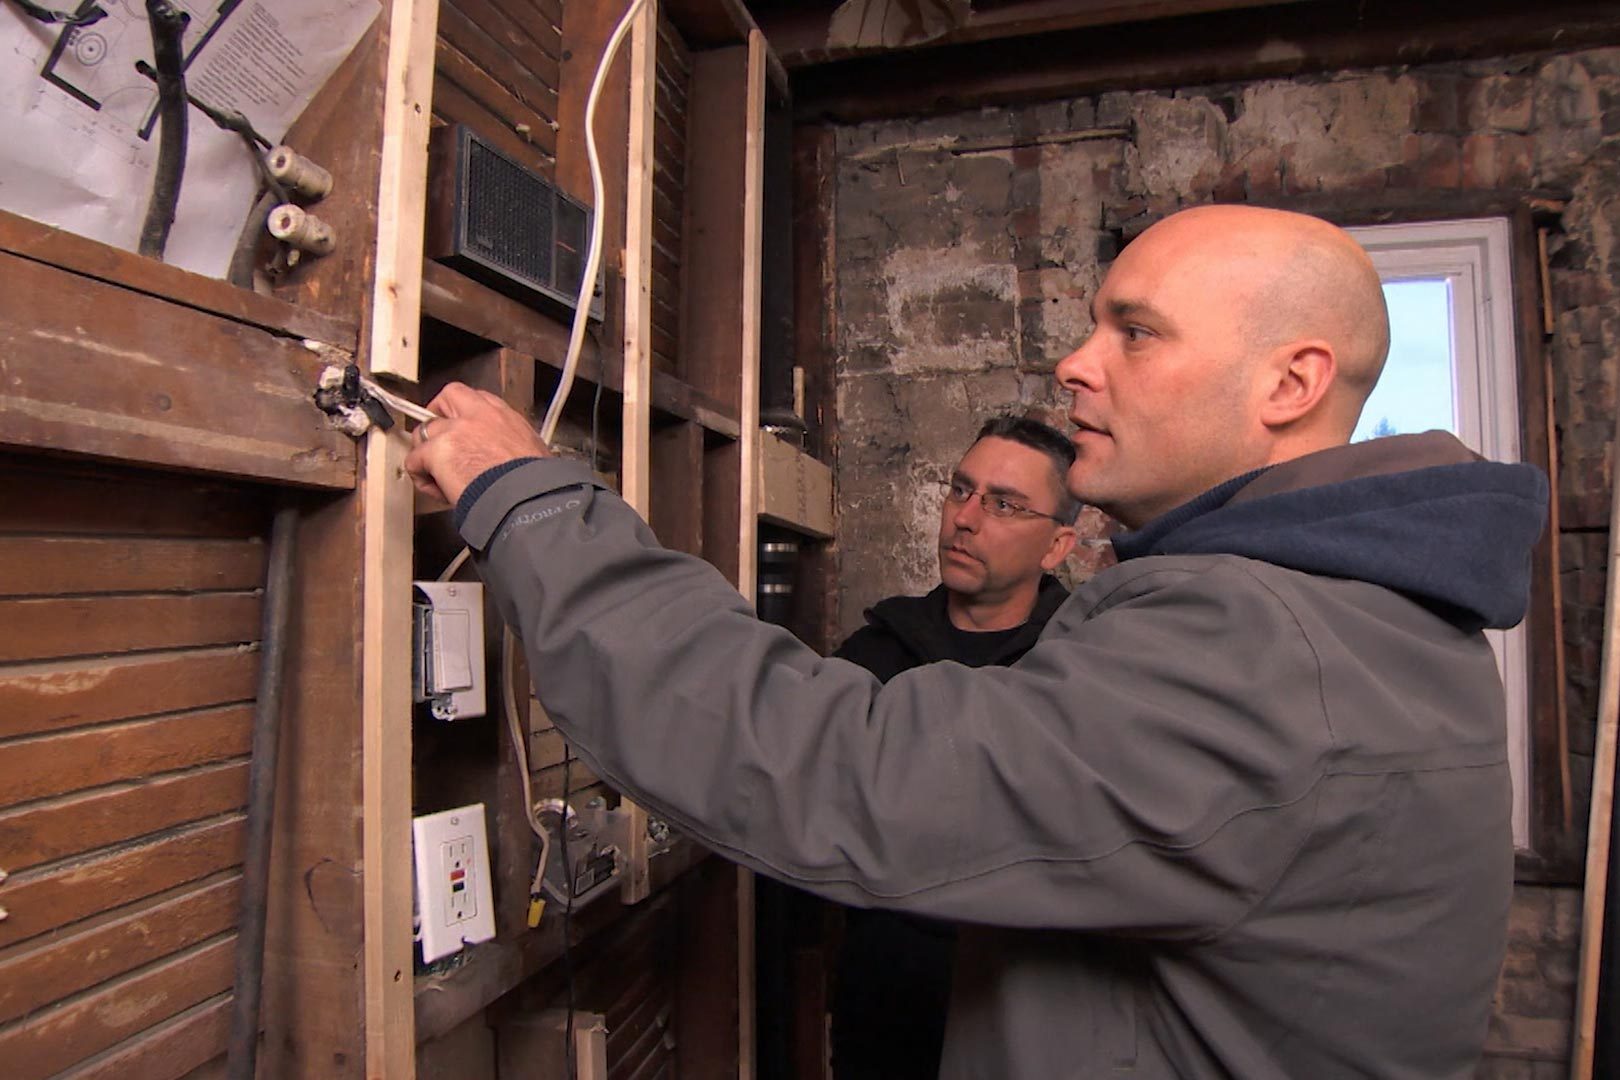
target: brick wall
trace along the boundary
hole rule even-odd
[[[1119,245],[1158,217],[1187,205],[1316,194],[1354,196],[1549,188],[1571,197],[1550,246],[1556,330],[1550,343],[1556,374],[1573,775],[1580,795],[1589,787],[1601,631],[1620,306],[1620,48],[1150,92],[1116,92],[1031,106],[845,127],[837,131],[835,263],[839,425],[840,623],[845,632],[859,625],[861,610],[887,594],[924,591],[938,581],[933,545],[939,499],[931,482],[945,476],[982,418],[1011,409],[1062,417],[1050,371],[1089,329],[1088,300]],[[1568,1050],[1580,893],[1556,888],[1522,887],[1516,896],[1512,940],[1482,1076],[1553,1076]],[[1076,575],[1090,573],[1103,551],[1089,547],[1076,562]],[[1107,523],[1090,516],[1087,530],[1100,536]]]

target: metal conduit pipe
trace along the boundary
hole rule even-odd
[[[227,1061],[229,1080],[254,1080],[258,1038],[268,892],[268,881],[287,629],[291,613],[291,586],[298,513],[293,505],[283,505],[276,513],[272,524],[262,616],[261,653],[253,728],[241,907],[235,958],[235,978]]]

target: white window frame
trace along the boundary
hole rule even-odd
[[[1347,231],[1367,250],[1383,282],[1444,278],[1452,285],[1454,409],[1460,441],[1488,460],[1516,463],[1522,460],[1520,443],[1519,372],[1514,322],[1510,224],[1507,218],[1491,217],[1352,228]],[[1523,623],[1509,631],[1485,631],[1496,656],[1506,695],[1509,759],[1514,799],[1512,825],[1515,847],[1524,852],[1531,848],[1529,783],[1530,723],[1528,640]]]

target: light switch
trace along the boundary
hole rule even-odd
[[[483,584],[476,582],[416,581],[414,587],[413,698],[427,704],[433,716],[449,720],[481,716],[486,713]]]

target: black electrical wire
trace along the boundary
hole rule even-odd
[[[272,149],[272,144],[256,130],[245,115],[235,110],[221,110],[209,105],[191,93],[188,88],[185,93],[186,100],[221,128],[241,135],[251,143],[266,150]],[[136,71],[151,80],[156,81],[158,72],[143,60],[136,60]]]
[[[48,24],[58,24],[76,28],[90,26],[106,17],[108,13],[96,3],[82,3],[77,11],[69,12],[50,8],[34,3],[30,0],[14,0],[17,6],[26,14],[37,21]]]
[[[185,165],[188,115],[184,77],[182,39],[189,16],[168,0],[145,0],[153,43],[159,101],[160,139],[156,171],[138,246],[140,255],[161,259],[173,224]]]

